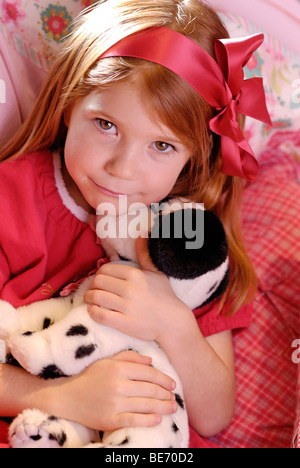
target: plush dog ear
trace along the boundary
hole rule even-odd
[[[155,223],[151,230],[148,242],[148,248],[151,259],[153,263],[159,270],[164,272],[169,277],[173,277],[179,279],[193,279],[219,267],[226,259],[228,255],[228,246],[225,232],[222,224],[218,218],[213,212],[200,210],[193,208],[188,208],[165,214],[161,214],[156,218]],[[185,225],[188,219],[190,226]]]

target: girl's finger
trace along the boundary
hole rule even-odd
[[[100,270],[100,275],[111,277],[122,280],[127,280],[132,270],[133,271],[138,270],[138,269],[132,266],[128,266],[124,264],[107,263],[108,264],[103,265]],[[99,275],[99,272],[95,277],[94,281],[96,280]]]
[[[132,380],[142,382],[146,382],[158,385],[163,388],[169,390],[174,390],[176,387],[176,382],[170,377],[159,370],[151,366],[146,366],[138,364],[133,364],[125,367],[124,368],[124,377],[128,379],[128,380]]]
[[[128,381],[123,388],[124,396],[127,396],[131,398],[135,397],[148,398],[159,400],[168,400],[175,401],[175,395],[169,390],[167,390],[158,385],[150,383],[144,382],[140,382]]]
[[[126,412],[130,413],[139,414],[146,414],[167,415],[174,414],[177,410],[178,406],[175,401],[168,400],[162,401],[164,400],[158,400],[150,398],[145,398],[138,397],[134,398],[130,398],[126,399]],[[120,410],[119,414],[122,412]]]
[[[88,304],[88,312],[92,319],[101,324],[115,329],[123,331],[124,327],[127,317],[122,313],[114,310],[102,308],[95,304]]]
[[[122,302],[123,304],[123,299],[119,296],[110,292],[99,290],[90,290],[86,292],[84,299],[86,303],[91,305],[95,305],[102,308],[112,310],[121,310]]]
[[[125,278],[119,278],[117,277],[104,274],[101,273],[96,276],[95,277],[92,284],[90,288],[90,291],[97,290],[102,290],[113,293],[114,294],[120,295],[125,292],[126,287],[126,283]]]

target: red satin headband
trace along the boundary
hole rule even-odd
[[[263,34],[258,34],[238,39],[227,39],[217,40],[215,44],[216,61],[203,49],[186,36],[165,27],[150,28],[126,37],[118,42],[101,55],[99,59],[118,56],[138,58],[159,64],[171,70],[187,82],[216,110],[216,115],[210,120],[210,129],[215,133],[221,136],[222,163],[222,172],[227,175],[243,177],[248,180],[252,180],[258,175],[259,165],[250,147],[238,125],[237,117],[239,113],[246,115],[272,125],[266,106],[264,89],[261,77],[244,80],[243,67],[247,64],[253,53],[262,43],[264,39]]]

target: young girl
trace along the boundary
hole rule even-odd
[[[155,270],[149,261],[142,241],[138,242],[139,257],[143,270],[122,266],[106,264],[99,269],[91,289],[85,294],[91,316],[101,323],[117,328],[138,338],[157,341],[167,354],[182,379],[191,428],[193,446],[206,446],[196,434],[207,437],[225,428],[234,411],[235,385],[231,331],[249,324],[249,304],[255,290],[255,275],[243,245],[239,220],[239,202],[245,179],[255,178],[257,163],[238,126],[238,111],[268,121],[261,82],[256,80],[243,81],[242,68],[261,42],[261,37],[253,37],[244,41],[222,42],[228,35],[218,16],[206,5],[197,0],[102,0],[80,18],[50,75],[31,114],[17,135],[0,152],[2,222],[0,228],[0,297],[18,306],[49,297],[95,268],[104,253],[96,238],[92,224],[97,207],[104,202],[113,204],[117,210],[120,197],[126,195],[129,203],[140,202],[150,205],[170,195],[184,196],[204,204],[219,215],[227,232],[231,261],[231,275],[228,290],[220,302],[193,312],[176,298],[165,276]],[[78,376],[46,382],[8,365],[0,364],[0,415],[14,416],[24,409],[36,407],[56,416],[74,420],[98,430],[110,430],[127,426],[151,426],[160,423],[161,415],[175,412],[177,407],[172,394],[174,383],[169,377],[152,368],[150,360],[133,352],[125,352],[111,358],[97,362]]]

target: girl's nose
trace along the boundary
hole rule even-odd
[[[106,163],[105,169],[109,174],[122,179],[135,180],[137,176],[139,155],[137,148],[129,148],[124,145],[120,145],[114,153],[110,157]]]

